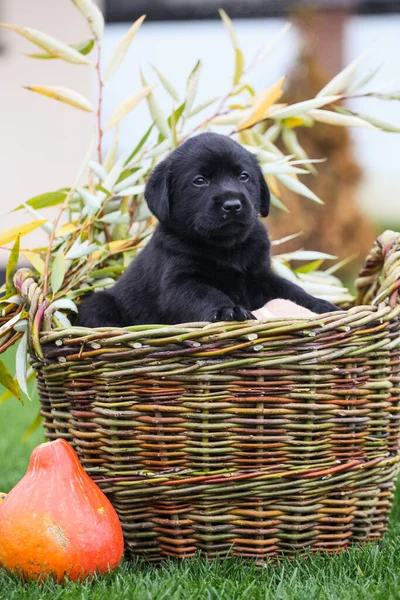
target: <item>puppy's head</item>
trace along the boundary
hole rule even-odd
[[[189,139],[174,151],[156,167],[149,179],[145,192],[145,197],[150,209],[157,218],[179,232],[222,243],[229,240],[229,245],[246,237],[251,230],[259,214],[264,217],[269,214],[270,194],[259,164],[255,156],[229,137],[213,133],[204,133]]]

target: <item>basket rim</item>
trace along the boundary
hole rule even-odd
[[[183,335],[193,333],[200,335],[204,333],[212,335],[224,332],[229,337],[255,333],[261,331],[274,329],[275,325],[283,331],[309,329],[315,327],[334,329],[339,328],[349,330],[354,322],[358,324],[360,317],[373,320],[392,320],[400,314],[400,306],[391,307],[383,302],[380,306],[372,305],[366,305],[354,306],[346,310],[342,310],[309,316],[295,317],[271,317],[259,320],[206,322],[208,321],[168,324],[148,324],[119,327],[104,327],[92,328],[75,325],[68,327],[56,327],[50,330],[40,332],[40,339],[44,343],[63,335],[67,337],[74,336],[80,336],[86,338],[96,335],[101,337],[135,335],[139,337],[151,337],[163,333],[169,336]]]

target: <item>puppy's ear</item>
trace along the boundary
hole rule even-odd
[[[163,222],[167,220],[169,216],[169,182],[170,178],[169,174],[170,162],[168,158],[157,165],[150,176],[145,188],[145,199],[151,212],[155,215],[160,222]]]
[[[259,171],[260,181],[260,213],[262,217],[267,217],[269,213],[270,209],[270,193],[269,189],[265,180],[264,174],[262,172],[260,167]]]

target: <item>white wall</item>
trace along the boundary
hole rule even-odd
[[[4,53],[0,54],[0,130],[1,142],[0,175],[0,228],[10,227],[28,218],[22,213],[8,214],[9,210],[37,194],[70,184],[84,156],[92,134],[93,116],[25,90],[24,85],[43,84],[62,85],[78,90],[90,98],[94,96],[94,82],[88,67],[69,64],[60,60],[38,61],[26,58],[23,53],[34,52],[38,49],[26,40],[11,32],[1,30],[1,36]],[[70,43],[90,38],[90,32],[70,0],[3,0],[1,8],[1,21],[34,27]],[[44,242],[47,238],[40,230],[23,239],[23,247]],[[7,260],[7,252],[0,249],[0,266]]]
[[[368,213],[378,219],[384,219],[387,223],[393,219],[398,225],[400,217],[400,134],[357,129],[353,133],[356,143],[357,158],[364,169],[364,176],[359,191],[359,201]],[[400,92],[400,64],[399,59],[400,37],[400,15],[386,15],[369,18],[364,16],[354,17],[348,21],[346,36],[346,55],[348,62],[367,50],[368,54],[365,60],[365,68],[383,63],[381,68],[375,79],[374,89],[393,90]],[[400,128],[400,101],[381,101],[371,98],[362,100],[353,100],[352,105],[359,111],[391,123]]]

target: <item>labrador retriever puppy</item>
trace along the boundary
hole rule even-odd
[[[267,217],[270,207],[270,195],[260,166],[255,156],[229,137],[213,133],[204,133],[190,138],[176,149],[155,168],[146,185],[145,196],[149,208],[159,221],[152,238],[115,285],[109,290],[92,294],[81,305],[77,323],[89,327],[112,326],[124,326],[155,323],[166,324],[207,321],[241,321],[255,318],[251,311],[260,308],[272,299],[281,298],[290,300],[317,313],[324,313],[339,309],[325,300],[315,298],[293,283],[281,277],[270,268],[270,242],[265,226],[257,216]]]

